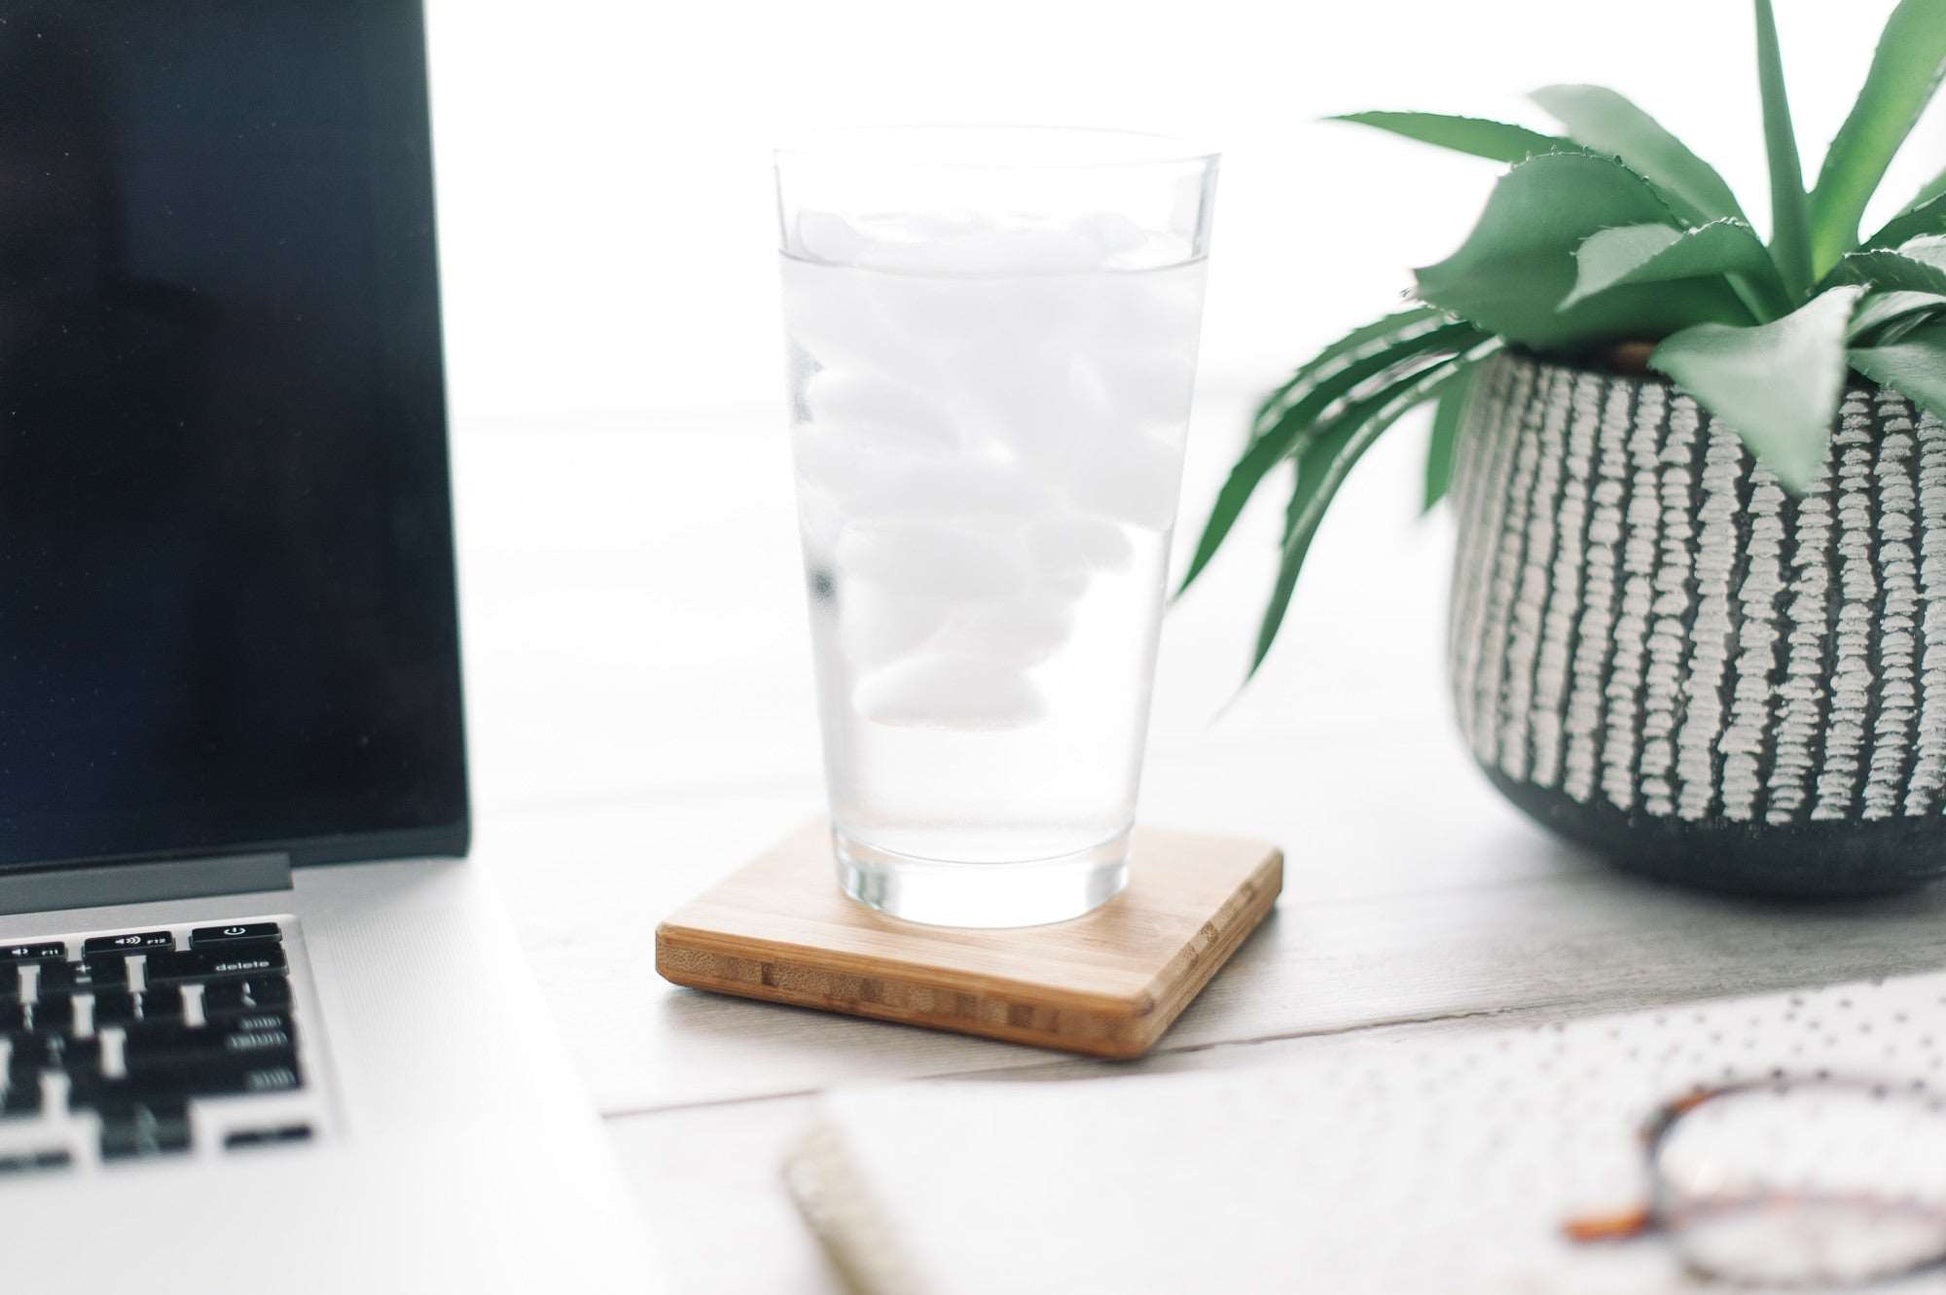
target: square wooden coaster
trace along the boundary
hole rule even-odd
[[[923,926],[892,919],[846,897],[839,889],[828,830],[822,820],[812,822],[669,917],[657,929],[656,965],[665,979],[689,987],[1106,1057],[1131,1058],[1147,1052],[1265,916],[1282,887],[1281,851],[1261,842],[1144,828],[1135,831],[1129,887],[1099,910],[1068,922],[1030,928],[970,930]]]

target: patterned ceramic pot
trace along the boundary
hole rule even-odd
[[[1893,392],[1860,385],[1847,392],[1826,473],[1808,496],[1793,499],[1708,412],[1663,380],[1589,371],[1505,354],[1480,373],[1463,430],[1453,492],[1460,520],[1448,643],[1452,690],[1462,732],[1489,778],[1528,815],[1628,868],[1711,888],[1794,895],[1864,894],[1913,886],[1946,871],[1946,425]]]

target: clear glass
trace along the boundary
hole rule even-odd
[[[1125,885],[1169,550],[1196,363],[1217,158],[1159,137],[1085,130],[920,128],[847,132],[777,154],[783,285],[797,481],[833,830],[841,883],[850,895],[902,919],[956,926],[1024,926],[1075,917],[1108,900]]]

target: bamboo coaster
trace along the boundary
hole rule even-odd
[[[1047,926],[997,930],[965,930],[916,925],[889,918],[844,896],[838,888],[827,827],[815,820],[672,915],[656,931],[656,969],[668,980],[688,987],[1105,1057],[1132,1058],[1147,1052],[1268,913],[1282,885],[1282,852],[1260,842],[1144,828],[1135,831],[1130,883],[1122,894],[1083,918]]]

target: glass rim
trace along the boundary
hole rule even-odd
[[[870,125],[818,128],[772,150],[773,166],[802,161],[849,161],[887,168],[958,171],[1059,171],[1194,165],[1215,168],[1222,153],[1184,138],[1164,134],[1107,127],[951,123],[932,125]],[[1011,140],[1026,145],[1068,141],[1098,145],[1093,153],[1081,147],[1066,155],[1049,156],[997,153],[988,156],[954,155],[946,145],[982,139]]]

